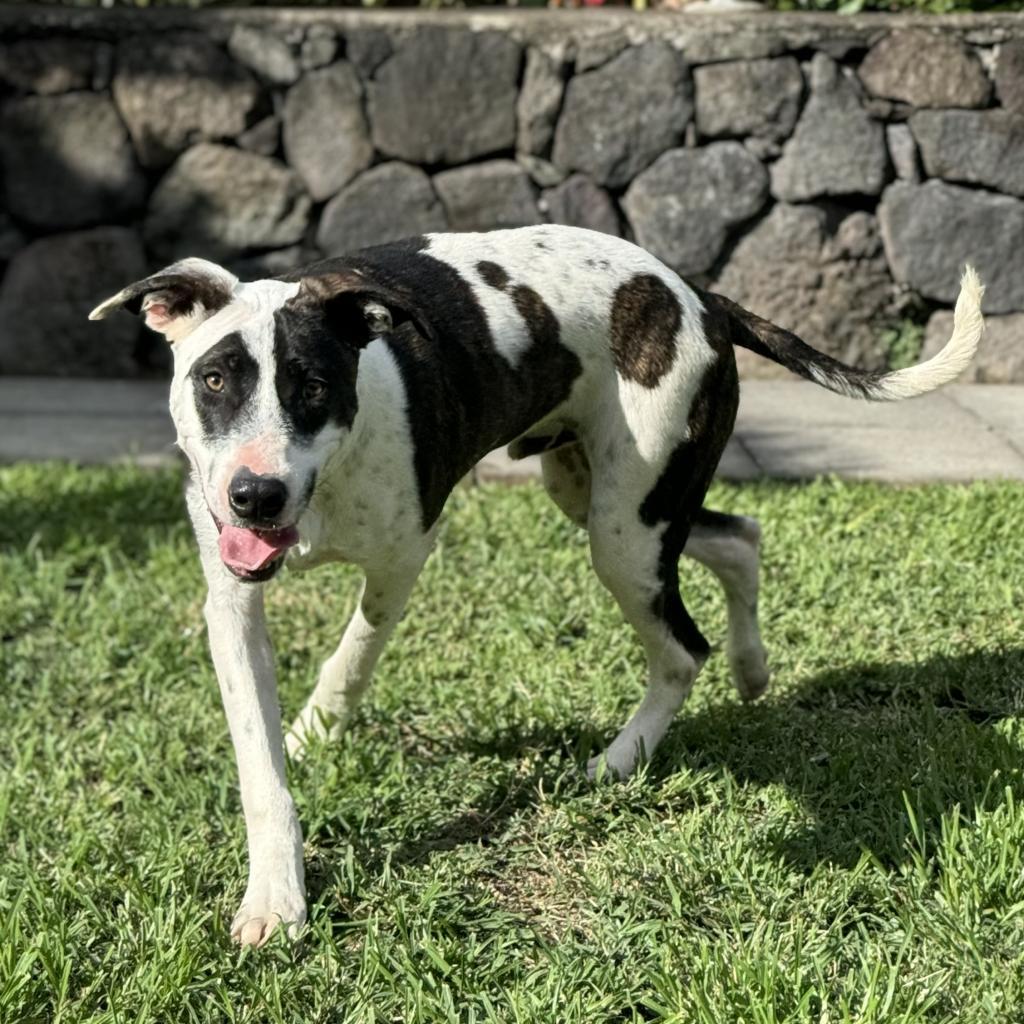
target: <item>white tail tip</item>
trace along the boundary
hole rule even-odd
[[[898,400],[924,394],[956,379],[969,365],[973,359],[984,330],[981,302],[985,289],[974,267],[966,265],[961,280],[961,286],[954,311],[953,331],[948,342],[935,356],[920,364],[888,374],[878,383],[875,398],[882,400]]]

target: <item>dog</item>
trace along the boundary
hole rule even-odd
[[[734,424],[739,390],[733,347],[743,346],[836,393],[884,402],[923,394],[953,379],[969,364],[983,331],[980,281],[969,266],[964,273],[950,340],[940,353],[920,365],[884,374],[845,366],[723,297],[689,285],[650,254],[625,240],[582,229],[547,225],[494,232],[435,234],[377,246],[275,278],[245,284],[216,263],[187,258],[125,288],[89,314],[95,320],[125,308],[172,343],[174,370],[169,399],[179,445],[191,465],[186,500],[208,585],[204,618],[238,765],[250,863],[247,889],[230,931],[243,944],[262,945],[278,926],[294,937],[306,919],[302,834],[285,778],[285,751],[298,758],[311,737],[336,735],[352,715],[430,550],[448,494],[486,452],[506,444],[513,459],[539,453],[544,487],[561,511],[588,531],[593,567],[643,642],[649,671],[641,705],[588,772],[623,778],[656,749],[710,650],[678,594],[678,561],[683,554],[707,566],[723,585],[728,610],[728,659],[739,697],[752,701],[767,688],[769,676],[757,618],[759,527],[756,520],[703,509],[705,494]],[[288,735],[282,735],[272,652],[264,618],[263,587],[285,563],[300,570],[331,561],[353,562],[366,573],[358,607]]]

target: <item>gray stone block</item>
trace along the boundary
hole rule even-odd
[[[204,143],[187,150],[161,180],[152,197],[145,225],[146,243],[165,261],[188,256],[200,256],[215,260],[233,258],[250,249],[275,248],[291,245],[302,239],[309,221],[310,202],[297,175],[278,161],[230,147]]]
[[[634,180],[623,200],[623,207],[639,243],[682,275],[700,274],[710,270],[722,253],[731,227],[755,215],[768,200],[768,176],[762,164],[738,142],[720,142],[702,148],[669,150]]]
[[[394,53],[394,46],[390,33],[383,28],[351,28],[346,34],[346,58],[355,66],[363,80],[369,80],[384,61]]]
[[[984,185],[1009,194],[1024,196],[1024,115],[1002,110],[995,109],[983,111],[959,110],[919,111],[909,121],[910,128],[919,146],[925,170],[929,176],[949,181]]]
[[[1024,383],[1024,313],[985,316],[985,332],[974,361],[960,377],[960,381],[994,384]],[[922,358],[929,358],[942,349],[952,333],[953,311],[943,310],[932,314],[926,327]]]
[[[542,223],[534,189],[528,176],[517,163],[507,160],[494,160],[441,172],[434,177],[433,182],[447,213],[449,224],[452,230],[483,230],[517,227]]]
[[[319,201],[330,197],[373,162],[374,150],[363,108],[363,89],[354,68],[347,61],[340,61],[328,67],[306,73],[286,94],[283,112],[283,143],[287,161],[300,175],[313,199]]]
[[[299,62],[302,70],[312,70],[326,66],[332,63],[337,55],[338,45],[337,36],[333,28],[327,25],[312,25],[307,30],[300,49]]]
[[[566,72],[565,65],[537,48],[528,49],[522,87],[519,93],[516,109],[517,123],[517,152],[543,157],[549,152],[554,134],[555,124],[562,101]]]
[[[262,79],[275,85],[290,85],[298,79],[300,72],[299,64],[287,43],[278,35],[270,31],[246,25],[236,25],[232,30],[228,43],[228,51],[234,59],[254,72]]]
[[[799,114],[803,93],[803,79],[798,62],[792,56],[783,58],[725,62],[698,67],[693,72],[696,98],[696,123],[699,134],[706,138],[753,136],[760,139],[782,141],[791,134]]]
[[[375,166],[358,177],[329,202],[324,210],[317,234],[317,245],[327,255],[336,255],[353,251],[363,247],[430,232],[444,231],[448,225],[445,211],[427,175],[418,168],[397,161]]]
[[[134,230],[118,227],[100,227],[89,230],[51,236],[31,243],[13,258],[0,286],[0,374],[44,374],[50,376],[135,376],[140,371],[133,354],[140,331],[140,320],[130,315],[111,317],[95,324],[86,319],[93,306],[131,282],[145,276],[147,265],[141,242]]]
[[[890,157],[898,179],[914,182],[919,182],[921,178],[917,147],[912,132],[907,124],[891,124],[886,126],[886,141]]]
[[[1006,313],[1024,310],[1024,277],[1019,266],[1024,245],[1024,201],[933,180],[920,185],[897,181],[885,191],[878,211],[887,258],[894,277],[928,298],[951,304],[955,301],[965,262],[974,264],[986,286],[984,308],[987,313]]]
[[[24,223],[43,230],[62,230],[122,219],[137,212],[144,199],[146,183],[138,166],[125,127],[108,98],[80,91],[57,96],[30,97],[8,101],[0,114],[0,162],[7,209]]]
[[[811,95],[792,136],[784,147],[782,156],[771,168],[772,194],[785,201],[801,201],[819,197],[852,194],[880,194],[887,177],[889,167],[883,127],[869,116],[861,104],[857,89],[834,61],[819,52],[812,61]]]
[[[661,41],[630,48],[596,70],[578,74],[569,81],[555,137],[552,161],[567,170],[586,172],[600,185],[622,188],[666,150],[679,144],[693,112],[693,88],[687,65],[675,50]]]
[[[1015,113],[1024,115],[1024,37],[1003,42],[998,49],[995,67],[995,87],[998,98],[1003,107]]]
[[[618,214],[609,194],[585,175],[574,174],[558,186],[543,192],[543,201],[550,220],[555,223],[585,228],[618,236],[621,232]]]
[[[281,122],[276,116],[271,115],[261,120],[241,134],[237,140],[238,145],[245,150],[265,156],[275,156],[280,148],[281,134]]]
[[[869,92],[876,96],[902,101],[918,108],[939,107],[984,107],[988,102],[991,86],[980,60],[974,52],[957,38],[924,28],[892,31],[872,47],[859,67],[859,77]]]
[[[487,31],[475,32],[426,27],[412,35],[376,71],[369,87],[369,109],[374,143],[384,154],[414,163],[453,165],[515,147],[516,105],[522,52],[520,46],[505,34]]]
[[[882,328],[896,320],[896,299],[878,234],[876,219],[865,212],[853,213],[836,222],[837,211],[822,206],[779,204],[738,242],[712,287],[746,308],[795,333],[815,347],[846,362],[869,368],[885,367],[887,352],[882,339]],[[744,353],[740,362],[746,374],[779,376],[778,369],[758,366]]]
[[[241,134],[258,114],[261,97],[259,85],[246,70],[234,62],[205,36],[195,32],[154,38],[150,35],[124,39],[117,46],[117,70],[112,83],[113,95],[133,141],[140,162],[147,168],[164,168],[187,147],[197,141],[231,139]]]

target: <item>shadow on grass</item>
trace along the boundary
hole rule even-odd
[[[85,560],[104,549],[116,549],[119,555],[134,561],[149,557],[153,543],[165,541],[170,530],[188,530],[181,472],[156,472],[134,467],[90,467],[85,470],[62,462],[35,464],[18,471],[33,474],[32,486],[23,485],[6,490],[0,487],[0,553],[16,553],[33,543],[45,556],[63,552]]]
[[[1003,718],[1024,714],[1024,649],[935,658],[921,663],[866,664],[825,672],[810,679],[796,691],[746,706],[731,703],[688,714],[685,708],[648,769],[650,807],[676,805],[676,811],[699,804],[699,793],[686,788],[668,797],[657,792],[659,782],[685,768],[715,777],[729,775],[742,789],[782,786],[801,809],[779,833],[768,838],[772,851],[798,870],[811,871],[820,863],[852,868],[866,849],[886,867],[905,862],[910,831],[908,800],[931,849],[940,840],[941,816],[958,806],[965,815],[999,804],[1007,787],[1024,799],[1020,750],[995,727]],[[460,753],[486,758],[517,759],[535,755],[532,770],[494,787],[471,811],[461,811],[441,826],[411,837],[390,851],[391,865],[413,865],[466,844],[485,844],[499,838],[512,821],[538,809],[541,783],[550,794],[552,778],[569,762],[577,760],[591,733],[586,725],[566,723],[528,731],[507,730],[488,739],[465,736],[429,745],[428,760]],[[564,781],[554,800],[572,800],[590,785],[581,778]],[[364,861],[371,871],[385,859],[380,852],[366,848]],[[592,823],[598,830],[607,826],[602,815]],[[418,756],[424,756],[422,737],[417,739]]]
[[[939,840],[940,816],[958,806],[966,815],[1001,803],[1006,786],[1018,797],[1024,796],[1020,749],[995,726],[1004,718],[1024,714],[1024,650],[978,652],[954,657],[936,657],[920,663],[867,663],[821,673],[790,694],[752,706],[709,709],[693,717],[682,716],[651,768],[657,777],[672,773],[681,761],[693,768],[728,772],[744,786],[782,785],[803,809],[805,822],[772,838],[776,852],[794,866],[809,871],[821,862],[851,867],[866,849],[886,866],[905,860],[910,829],[908,801],[931,847]]]

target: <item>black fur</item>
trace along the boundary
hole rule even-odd
[[[848,389],[867,399],[877,398],[878,385],[887,375],[887,371],[870,371],[848,366],[811,347],[796,335],[746,310],[731,300],[715,293],[700,293],[708,314],[715,318],[732,344],[745,348],[784,367],[797,375],[820,385],[822,381],[811,372],[811,366],[845,384]]]
[[[304,274],[358,274],[370,295],[382,296],[409,316],[385,339],[400,369],[406,391],[423,525],[426,530],[436,521],[452,488],[484,454],[520,435],[565,400],[582,368],[576,355],[561,344],[558,320],[535,291],[519,285],[511,293],[534,342],[514,369],[496,348],[484,313],[471,286],[453,267],[429,255],[429,239],[418,238],[376,247],[316,265]],[[495,265],[505,277],[501,287],[509,287],[508,275]]]
[[[147,294],[158,290],[166,294],[169,314],[176,317],[190,314],[199,302],[210,315],[226,306],[231,300],[231,291],[221,282],[201,274],[171,273],[162,272],[129,286],[127,297],[122,305],[137,316],[141,311],[142,304]]]
[[[332,330],[322,307],[286,305],[274,313],[274,352],[276,372],[275,385],[278,397],[294,436],[299,440],[313,437],[329,422],[341,427],[351,427],[357,410],[356,379],[360,348],[344,335],[340,337]],[[314,381],[324,382],[325,388],[322,396],[314,397],[307,393],[307,385]]]
[[[661,279],[651,274],[638,274],[617,288],[613,301],[610,318],[610,336],[612,353],[617,372],[625,379],[637,382],[648,388],[654,388],[672,367],[676,354],[677,334],[682,320],[682,311],[677,297]]]
[[[712,314],[703,314],[703,325],[706,339],[715,352],[715,360],[705,372],[689,414],[687,439],[678,444],[654,487],[645,498],[639,510],[642,521],[653,528],[662,522],[668,524],[662,538],[658,573],[662,588],[652,603],[653,613],[666,622],[674,637],[700,661],[708,655],[710,647],[686,610],[678,590],[678,562],[687,539],[691,523],[699,515],[704,498],[734,425],[738,402],[738,380],[733,349],[720,321]]]
[[[195,396],[195,405],[204,436],[208,438],[226,435],[233,421],[255,392],[259,376],[258,365],[247,349],[240,334],[232,333],[225,336],[208,350],[192,367],[189,372]],[[218,373],[223,378],[223,390],[214,393],[204,379],[212,373]]]
[[[477,264],[477,270],[483,280],[489,285],[499,290],[504,290],[507,286],[510,280],[508,273],[499,265],[491,261],[482,261]]]

